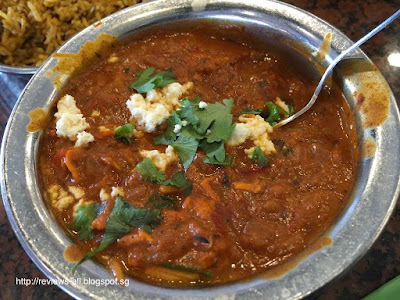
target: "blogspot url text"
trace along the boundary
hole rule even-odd
[[[119,280],[115,279],[105,279],[83,278],[74,278],[73,280],[59,279],[47,279],[37,277],[33,278],[28,278],[20,277],[22,278],[15,277],[15,285],[30,286],[35,286],[58,285],[84,285],[88,286],[89,285],[98,286],[121,285],[126,287],[129,286],[129,279],[124,279]]]

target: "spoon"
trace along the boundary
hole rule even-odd
[[[303,114],[310,109],[315,102],[327,78],[339,61],[348,54],[361,45],[370,38],[379,32],[388,25],[396,19],[400,14],[400,8],[391,16],[370,32],[360,39],[350,47],[348,48],[335,58],[328,67],[322,77],[313,95],[308,103],[302,109],[291,116],[281,121],[274,126],[276,128],[283,126],[297,118]]]

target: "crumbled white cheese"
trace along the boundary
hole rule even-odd
[[[157,150],[142,150],[140,151],[140,155],[144,158],[149,158],[153,161],[155,166],[161,171],[165,171],[168,164],[174,161],[178,161],[178,157],[174,150],[172,146],[169,145],[166,149],[165,153],[161,153]]]
[[[123,189],[121,188],[123,187],[112,187],[111,196],[111,197],[116,198],[119,194],[119,196],[124,197],[125,195],[125,193]]]
[[[72,141],[76,141],[78,134],[84,132],[89,126],[82,114],[78,107],[77,108],[75,99],[68,94],[61,98],[57,104],[58,111],[54,114],[57,120],[56,125],[56,132],[59,137],[68,137]],[[77,142],[75,146],[78,147],[81,145],[87,145],[87,143],[94,140],[94,137],[90,134],[84,134],[80,136],[81,140]]]
[[[262,117],[258,115],[248,114],[244,114],[239,117],[240,123],[237,123],[231,135],[227,141],[227,144],[231,146],[236,146],[242,144],[247,139],[251,139],[256,146],[259,145],[266,155],[276,151],[273,143],[269,139],[268,133],[271,133],[273,130],[271,125],[265,121]],[[254,151],[254,147],[245,150],[246,153]]]
[[[183,119],[182,124],[183,127],[187,126],[188,122],[189,121],[184,120]]]
[[[84,196],[84,192],[81,188],[74,186],[69,186],[67,191],[58,185],[54,185],[50,186],[50,188],[48,188],[47,193],[50,199],[51,205],[60,211],[61,211],[77,201],[83,198]]]
[[[105,201],[109,200],[110,199],[110,195],[108,194],[104,188],[100,190],[100,195],[99,193],[100,200],[104,202]]]
[[[68,113],[73,114],[81,114],[81,112],[78,107],[77,109],[75,98],[70,95],[67,94],[59,100],[57,104],[58,113],[55,113],[55,117],[58,119],[60,118],[62,114]]]
[[[125,195],[125,193],[122,187],[118,187],[112,187],[111,189],[111,193],[108,193],[103,187],[100,191],[100,195],[99,193],[100,200],[104,202],[105,201],[109,200],[111,197],[116,198],[119,194],[119,196],[124,197]]]
[[[68,191],[76,198],[74,199],[79,199],[83,198],[85,194],[83,189],[79,187],[75,186],[68,186]]]
[[[176,133],[177,133],[181,130],[182,126],[183,125],[177,124],[174,126],[174,128],[173,132]]]
[[[251,147],[250,149],[245,149],[245,153],[248,154],[254,151],[256,146],[260,146],[261,150],[266,154],[268,154],[276,152],[275,146],[271,140],[270,141],[268,133],[263,133],[265,134],[260,135],[257,139],[253,140],[255,147]]]
[[[85,131],[84,131],[77,134],[77,140],[75,144],[75,147],[79,147],[83,146],[85,147],[87,146],[89,142],[93,142],[94,141],[94,137],[92,134]]]
[[[135,119],[139,126],[143,127],[148,132],[152,132],[155,130],[156,126],[162,124],[169,116],[172,112],[172,110],[179,107],[179,98],[188,90],[193,87],[193,82],[189,82],[183,85],[176,83],[171,83],[159,91],[153,89],[147,93],[145,98],[140,94],[135,94],[131,95],[129,100],[127,100],[126,104],[131,113],[133,119]]]
[[[132,118],[136,120],[139,126],[144,127],[145,131],[149,132],[153,132],[155,130],[156,126],[161,124],[168,118],[170,114],[168,110],[161,104],[157,103],[152,103],[148,102],[141,94],[135,94],[130,97],[126,104],[132,115]]]
[[[206,107],[207,107],[207,103],[203,101],[200,101],[199,104],[199,108],[202,109]]]
[[[74,114],[66,113],[61,115],[59,119],[57,120],[56,125],[57,135],[60,137],[67,137],[71,139],[69,140],[75,141],[76,139],[76,135],[80,132],[84,131],[89,125],[86,121],[82,114]]]

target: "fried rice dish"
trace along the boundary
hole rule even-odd
[[[83,0],[0,0],[0,64],[4,64],[12,66],[40,66],[48,57],[53,52],[64,42],[72,36],[84,28],[106,16],[126,7],[136,4],[141,0],[95,0],[93,1]]]

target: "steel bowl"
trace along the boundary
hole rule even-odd
[[[249,280],[218,286],[184,289],[158,287],[131,279],[128,287],[100,284],[102,279],[113,279],[104,267],[94,261],[87,262],[80,267],[75,275],[71,274],[72,265],[64,260],[63,251],[72,242],[45,206],[37,178],[37,151],[40,133],[27,133],[26,128],[29,121],[27,116],[28,112],[38,107],[47,107],[58,93],[46,74],[57,64],[57,59],[50,57],[32,78],[21,95],[14,108],[4,134],[1,156],[1,191],[7,215],[18,239],[30,257],[48,278],[73,297],[81,299],[123,299],[195,299],[199,298],[244,299],[297,299],[311,294],[350,268],[372,245],[386,224],[399,196],[400,142],[398,135],[400,124],[399,112],[393,95],[384,79],[364,53],[359,49],[353,53],[348,61],[356,64],[350,69],[344,64],[335,69],[334,78],[341,86],[348,102],[356,117],[359,152],[360,156],[355,186],[343,210],[330,227],[318,240],[330,238],[332,243],[314,251],[306,250],[286,263],[287,271],[277,276],[258,276]],[[268,39],[279,40],[287,48],[294,48],[310,57],[317,51],[326,33],[333,32],[332,49],[320,66],[324,68],[344,49],[353,43],[338,30],[322,20],[293,6],[275,1],[239,0],[161,0],[151,1],[122,10],[102,20],[100,26],[90,26],[69,40],[57,52],[76,53],[87,40],[93,40],[104,32],[120,38],[154,25],[197,19],[210,19],[217,22],[227,20],[245,25],[246,33],[264,41]],[[366,124],[363,112],[357,110],[357,94],[360,88],[369,89],[360,79],[369,71],[374,72],[376,86],[382,86],[390,109],[383,121],[377,124]],[[83,280],[91,278],[93,284],[85,284]],[[62,84],[69,79],[65,75]]]

